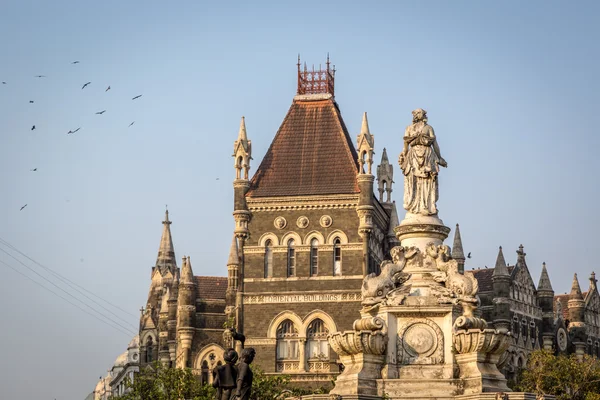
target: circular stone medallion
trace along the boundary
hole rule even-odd
[[[429,356],[437,349],[437,337],[435,331],[429,326],[422,323],[411,325],[404,333],[404,350],[413,357],[420,356]]]
[[[321,226],[326,228],[331,226],[333,221],[332,220],[331,216],[327,215],[323,215],[320,219],[320,224]]]
[[[286,219],[284,217],[280,216],[278,217],[276,217],[274,221],[274,226],[278,229],[283,229],[286,227],[287,223]]]
[[[565,331],[561,326],[557,332],[557,342],[558,346],[561,351],[566,351],[567,347],[567,336]]]
[[[296,223],[299,228],[306,228],[309,224],[309,220],[306,216],[302,216],[298,218]]]

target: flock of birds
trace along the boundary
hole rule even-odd
[[[78,129],[68,131],[67,134],[74,134],[80,131],[81,127],[76,128]],[[89,81],[81,86],[81,90],[85,89],[88,86],[93,82]],[[104,110],[94,113],[97,115],[102,115],[108,110]],[[35,75],[34,78],[46,78],[46,75]],[[143,96],[140,94],[133,97],[132,100],[135,100]],[[21,211],[26,208],[28,204],[24,204],[19,211]],[[36,130],[36,125],[32,125],[31,130],[32,131]],[[70,64],[79,64],[81,61],[74,61]],[[105,90],[107,93],[111,88],[110,84]],[[134,126],[135,121],[132,121],[128,127]],[[29,171],[36,172],[38,168],[34,168]],[[29,104],[34,104],[34,100],[29,100]],[[8,83],[5,81],[0,82],[4,85]]]

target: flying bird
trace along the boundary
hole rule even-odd
[[[82,87],[82,89],[83,89],[90,84],[92,83],[90,82],[85,83]]]
[[[39,78],[43,78],[47,76],[43,75],[37,75],[34,77]]]
[[[32,100],[31,100],[28,102],[32,104],[35,102]]]
[[[142,97],[142,95],[139,95],[132,98],[132,100],[134,100],[138,98]]]
[[[106,92],[111,89],[110,84],[105,91]]]
[[[21,211],[28,205],[26,204],[24,205],[20,208],[20,212]]]
[[[80,127],[78,128],[74,131],[68,130],[70,131],[66,133],[69,134],[70,134],[78,132],[81,128]]]
[[[70,64],[76,64],[81,63],[79,61],[75,61]]]
[[[36,127],[34,124],[31,129],[32,131],[36,129]]]
[[[469,252],[467,256],[467,258],[469,258],[470,260],[471,256],[471,252]]]
[[[2,80],[2,84],[7,84],[7,82],[3,81]]]
[[[33,168],[35,169],[33,169],[29,170],[34,172],[37,171],[37,168]]]
[[[131,123],[130,123],[128,127],[130,127],[136,122],[134,121]]]
[[[96,112],[95,114],[101,115],[106,112],[106,110],[102,110],[104,111]]]

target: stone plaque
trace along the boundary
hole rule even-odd
[[[431,320],[426,318],[412,318],[399,327],[398,334],[397,343],[398,363],[405,365],[418,364],[416,365],[437,364],[443,363],[444,353],[444,344],[443,333],[437,324]]]

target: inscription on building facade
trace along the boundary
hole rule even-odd
[[[265,304],[280,303],[329,302],[347,302],[360,301],[362,300],[361,293],[357,292],[349,292],[345,293],[322,293],[282,294],[260,294],[256,295],[252,294],[244,294],[244,304]]]

